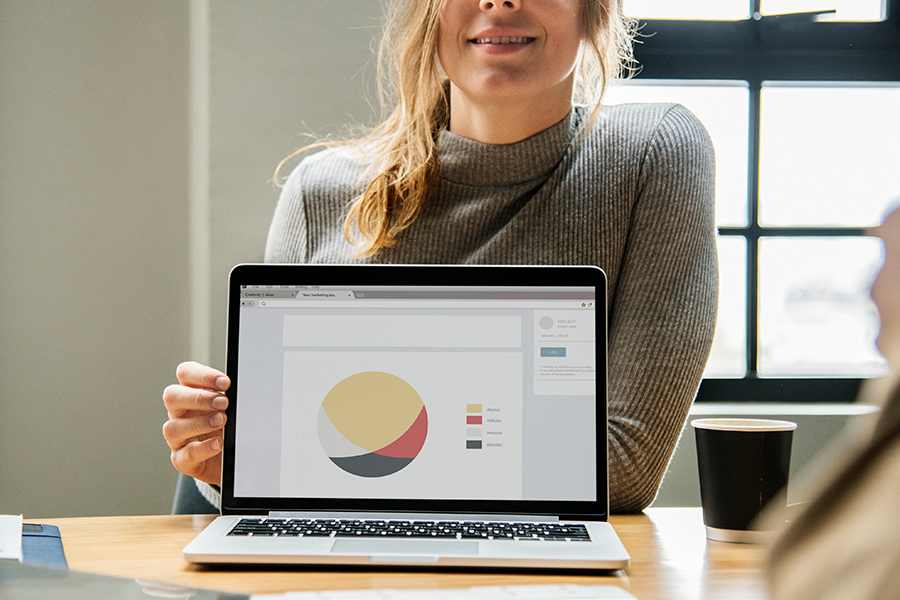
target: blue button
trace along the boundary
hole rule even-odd
[[[566,357],[566,347],[541,347],[541,357]]]

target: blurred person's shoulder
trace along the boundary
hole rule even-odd
[[[897,496],[900,489],[900,428],[897,416],[898,388],[884,408],[888,423],[882,423],[872,441],[858,449],[857,454],[824,485],[804,513],[785,533],[775,549],[770,566],[770,577],[776,599],[787,598],[797,599],[812,598],[827,600],[843,598],[866,599],[893,597],[900,588],[900,506]]]

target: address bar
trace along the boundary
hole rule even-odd
[[[436,301],[432,299],[392,300],[367,300],[345,301],[336,300],[326,301],[279,299],[267,299],[258,301],[258,306],[274,308],[499,308],[506,308],[569,309],[582,308],[581,301],[566,300],[560,301],[497,300],[486,301],[482,300],[458,300]],[[593,309],[593,300],[585,301]]]

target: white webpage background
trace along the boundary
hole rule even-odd
[[[441,351],[326,351],[318,350],[287,350],[284,356],[284,389],[282,418],[281,497],[453,499],[524,499],[522,481],[522,429],[523,377],[521,352],[464,350],[455,352]],[[328,391],[342,379],[363,371],[384,371],[405,379],[421,396],[428,414],[428,432],[424,447],[409,465],[392,475],[376,478],[359,477],[343,471],[329,459],[319,442],[317,428],[319,409]],[[466,406],[469,402],[501,407],[504,422],[503,448],[466,449]]]

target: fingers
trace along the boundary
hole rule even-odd
[[[199,411],[203,412],[223,410],[228,407],[228,399],[219,392],[191,387],[183,385],[173,384],[166,387],[163,392],[163,401],[170,416],[177,417],[182,416],[187,411]]]
[[[220,455],[222,449],[223,429],[226,419],[224,412],[228,405],[228,399],[223,394],[231,384],[229,378],[222,372],[200,363],[190,361],[179,364],[176,370],[177,384],[167,386],[163,392],[163,400],[170,419],[163,424],[162,432],[167,444],[171,448],[170,457],[172,465],[181,473],[207,481],[212,477],[217,479],[221,463],[218,459],[214,461],[209,460]]]
[[[186,443],[193,438],[207,434],[222,429],[226,420],[226,415],[220,411],[206,415],[183,418],[175,418],[167,420],[163,425],[162,432],[168,446],[173,450],[178,450],[190,444]]]
[[[186,386],[195,387],[202,387],[225,392],[230,385],[230,379],[223,373],[213,368],[194,361],[181,362],[176,369],[176,377],[179,383]]]
[[[175,469],[184,474],[193,477],[201,475],[204,470],[205,462],[221,453],[222,443],[220,436],[216,436],[205,440],[194,441],[178,449],[171,452],[170,457],[171,462]]]

